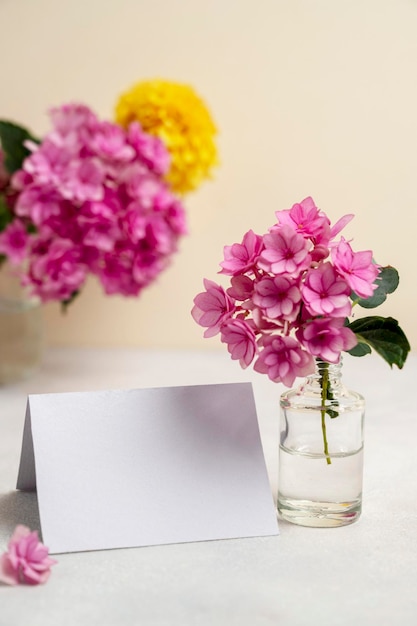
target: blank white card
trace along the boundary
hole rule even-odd
[[[43,542],[55,553],[270,535],[278,534],[278,526],[263,455],[252,388],[248,383],[54,394],[30,395],[28,400],[17,489],[37,489]]]

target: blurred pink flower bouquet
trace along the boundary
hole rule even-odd
[[[0,122],[0,135],[3,149],[0,153],[0,252],[19,268],[22,282],[43,301],[56,300],[68,303],[79,293],[90,273],[97,276],[107,294],[136,296],[166,268],[177,249],[180,237],[186,233],[185,213],[181,202],[172,192],[164,178],[170,164],[170,155],[162,140],[155,136],[144,132],[138,122],[133,122],[125,129],[113,123],[100,120],[87,106],[70,104],[50,110],[52,129],[41,141],[34,138],[24,129],[9,122]]]
[[[226,344],[232,359],[238,360],[243,369],[253,363],[256,371],[267,374],[272,381],[291,387],[296,377],[309,375],[315,371],[315,358],[330,363],[337,363],[343,350],[355,356],[362,356],[374,349],[390,364],[402,368],[410,348],[408,341],[397,321],[390,317],[371,316],[349,321],[354,304],[370,309],[380,305],[397,287],[399,280],[397,271],[392,267],[381,267],[374,262],[372,251],[354,251],[349,242],[342,237],[336,241],[337,236],[354,215],[346,215],[332,226],[327,215],[317,208],[310,196],[290,209],[276,212],[277,221],[263,237],[250,230],[244,236],[242,242],[225,247],[221,273],[230,276],[230,287],[226,289],[210,280],[204,279],[205,291],[196,296],[192,313],[194,320],[206,329],[204,336],[211,337],[220,333],[221,341]]]

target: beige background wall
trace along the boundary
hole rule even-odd
[[[372,248],[379,263],[396,265],[401,275],[401,287],[382,312],[397,317],[417,350],[415,267],[417,220],[417,0],[0,0],[0,115],[29,125],[37,135],[47,130],[46,108],[75,99],[86,103],[108,118],[119,92],[138,80],[156,77],[191,83],[210,106],[220,131],[219,144],[221,163],[213,179],[187,198],[190,233],[170,269],[136,301],[102,295],[99,286],[92,280],[64,318],[56,304],[44,307],[49,343],[54,344],[219,348],[218,339],[202,340],[202,330],[192,320],[189,313],[194,295],[201,290],[204,275],[215,280],[224,245],[238,241],[249,227],[263,233],[274,221],[274,210],[286,208],[310,194],[334,221],[347,211],[357,213],[347,232],[357,249]]]

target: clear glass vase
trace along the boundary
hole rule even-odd
[[[341,363],[335,365],[317,359],[316,372],[305,380],[298,388],[287,391],[281,395],[278,512],[283,519],[301,525],[319,527],[332,527],[350,524],[358,519],[361,513],[362,500],[364,401],[360,394],[346,389],[341,380]]]
[[[0,385],[9,384],[28,377],[37,369],[41,361],[43,350],[43,324],[41,306],[38,300],[29,296],[27,292],[20,284],[16,271],[9,267],[7,263],[3,263],[0,267]]]

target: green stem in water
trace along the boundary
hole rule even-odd
[[[326,459],[327,464],[331,464],[331,460],[328,449],[328,445],[327,438],[325,416],[326,418],[326,410],[325,406],[328,395],[329,378],[328,363],[327,366],[321,373],[320,384],[321,382],[321,422],[323,437],[324,448],[324,452]]]

